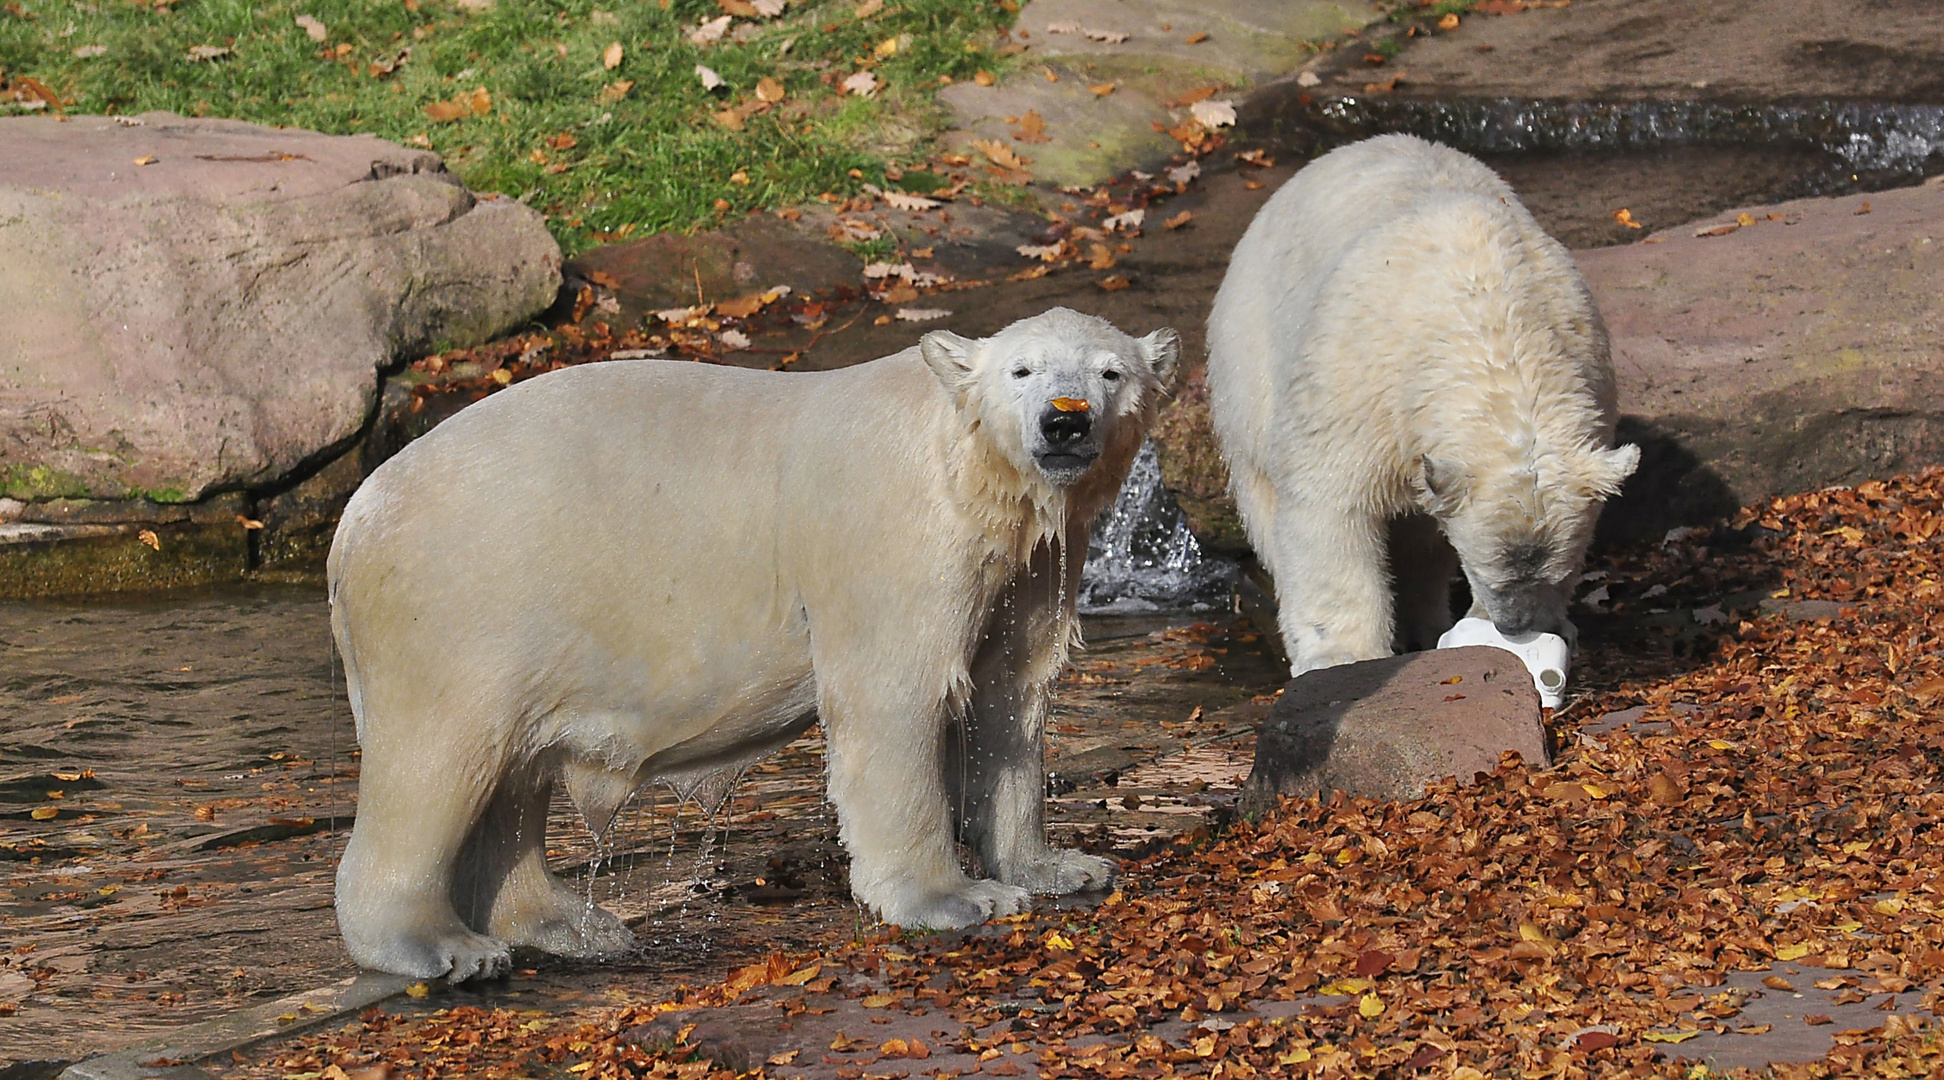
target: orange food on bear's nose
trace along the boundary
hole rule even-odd
[[[1052,400],[1051,404],[1057,410],[1063,412],[1085,412],[1090,410],[1090,403],[1083,399],[1077,399],[1065,397],[1061,397]]]

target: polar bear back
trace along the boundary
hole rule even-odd
[[[1406,465],[1424,450],[1423,417],[1499,408],[1520,394],[1492,394],[1530,376],[1568,382],[1548,389],[1552,398],[1585,401],[1593,423],[1611,433],[1611,381],[1599,319],[1566,251],[1547,235],[1502,180],[1468,155],[1409,136],[1392,134],[1343,147],[1306,166],[1265,204],[1236,248],[1209,322],[1211,416],[1232,462],[1255,467],[1271,477],[1314,465],[1282,460],[1293,446],[1341,462],[1346,490],[1384,490],[1386,501],[1402,500]],[[1493,356],[1528,370],[1486,370]],[[1528,327],[1558,337],[1533,347]],[[1519,349],[1486,338],[1523,334]]]
[[[614,362],[565,370],[511,388],[463,411],[377,469],[346,508],[330,558],[334,620],[348,664],[383,653],[385,673],[412,672],[412,679],[363,680],[355,711],[425,699],[428,679],[496,711],[557,715],[560,723],[616,714],[682,719],[651,741],[672,746],[732,714],[780,721],[805,709],[813,689],[808,611],[846,621],[860,575],[904,581],[951,579],[950,524],[958,513],[945,494],[942,463],[955,429],[950,396],[913,350],[840,372],[780,374],[668,361]],[[897,618],[887,599],[874,614]]]

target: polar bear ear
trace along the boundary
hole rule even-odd
[[[1626,479],[1634,473],[1640,461],[1640,451],[1638,445],[1628,444],[1610,450],[1596,451],[1593,456],[1594,482],[1595,490],[1603,497],[1611,497],[1619,492]]]
[[[923,359],[943,384],[955,392],[973,381],[978,342],[941,329],[925,334],[919,344]]]
[[[1163,327],[1138,340],[1143,356],[1156,376],[1160,386],[1164,388],[1171,387],[1179,356],[1179,337],[1175,329]]]
[[[1466,492],[1462,467],[1450,461],[1423,454],[1416,480],[1425,509],[1436,515],[1454,512]]]

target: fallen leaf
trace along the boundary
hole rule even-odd
[[[1447,31],[1454,30],[1458,28],[1460,24],[1460,17],[1455,13],[1447,13],[1439,19],[1437,25],[1439,29]]]
[[[1679,805],[1686,799],[1678,781],[1665,772],[1658,772],[1648,778],[1646,785],[1650,800],[1658,805],[1670,807]]]
[[[634,80],[618,80],[603,87],[598,97],[599,101],[606,104],[611,104],[622,100],[627,97],[634,85]]]
[[[1185,39],[1185,43],[1193,45],[1208,41],[1209,35],[1205,32],[1196,32],[1191,34]]]
[[[313,42],[322,43],[328,39],[328,31],[326,25],[309,14],[300,14],[294,18],[295,24],[304,30],[306,34]]]
[[[95,44],[78,47],[72,50],[72,55],[80,59],[87,59],[103,55],[108,51],[106,46]]]
[[[1804,1021],[1807,1026],[1821,1026],[1833,1023],[1832,1018],[1826,1014],[1812,1014],[1804,1016]]]
[[[55,818],[59,813],[58,808],[51,806],[42,806],[34,808],[30,812],[30,817],[34,820],[49,820]]]
[[[1741,226],[1736,223],[1727,223],[1697,230],[1693,235],[1698,238],[1723,236],[1739,230]]]
[[[1140,229],[1145,219],[1145,210],[1141,208],[1135,208],[1122,213],[1108,217],[1101,222],[1102,228],[1110,232],[1120,231],[1133,232]]]
[[[892,994],[878,993],[865,996],[860,1002],[861,1006],[869,1009],[884,1008],[894,1003],[896,999]]]
[[[867,70],[860,70],[847,77],[839,84],[846,93],[855,96],[872,97],[878,90],[879,84],[875,75]]]
[[[739,132],[745,130],[745,115],[740,111],[734,108],[712,112],[713,119],[720,125],[729,130]]]
[[[145,156],[134,159],[133,164],[140,166],[144,166],[154,164],[160,159],[153,155],[145,155]]]
[[[1642,1034],[1641,1038],[1647,1042],[1668,1043],[1678,1043],[1686,1041],[1702,1033],[1698,1030],[1688,1030],[1690,1031],[1666,1032],[1650,1031]]]
[[[884,7],[884,0],[865,0],[854,7],[854,17],[860,20],[870,18],[881,12]]]
[[[1176,230],[1190,223],[1193,216],[1190,211],[1184,210],[1164,221],[1164,227],[1170,230]]]
[[[909,322],[925,322],[945,318],[951,315],[952,311],[948,309],[926,308],[901,308],[895,313],[898,320]]]
[[[1367,1019],[1377,1017],[1385,1011],[1385,1005],[1379,996],[1374,993],[1366,993],[1360,998],[1358,1009],[1360,1015]]]
[[[726,84],[718,73],[706,65],[696,64],[694,68],[694,73],[706,91],[712,91]]]
[[[214,60],[230,54],[232,50],[228,47],[207,45],[200,45],[189,48],[187,55],[188,60],[199,62],[205,62]]]
[[[1097,243],[1090,245],[1088,267],[1097,270],[1109,269],[1117,264],[1117,259],[1113,253],[1106,245]]]
[[[893,37],[879,42],[873,49],[874,56],[881,60],[889,58],[896,55],[900,47],[899,38]]]
[[[779,102],[786,98],[786,90],[782,83],[771,77],[765,76],[759,79],[756,88],[756,95],[759,101],[772,103]]]
[[[1109,292],[1122,290],[1130,287],[1132,281],[1121,275],[1112,275],[1102,279],[1097,283],[1101,289]]]
[[[996,81],[995,77],[990,71],[980,70],[973,75],[973,80],[976,85],[983,87],[990,87],[995,85]]]
[[[941,204],[939,200],[897,191],[886,190],[880,193],[880,197],[892,208],[909,212],[917,212],[936,208]]]
[[[1034,143],[1050,142],[1050,138],[1046,133],[1044,119],[1036,110],[1030,110],[1017,120],[1017,130],[1012,136],[1015,141]]]
[[[161,548],[161,543],[157,534],[153,530],[143,529],[137,533],[138,541],[154,550],[159,552]]]
[[[730,15],[725,14],[714,19],[708,20],[688,31],[687,36],[695,45],[708,45],[722,39],[734,18]]]
[[[1778,975],[1768,975],[1761,980],[1764,985],[1774,989],[1793,992],[1795,988],[1788,980]]]
[[[1050,262],[1057,258],[1064,249],[1062,244],[1055,243],[1047,245],[1020,245],[1015,248],[1016,252],[1025,257]]]
[[[1235,106],[1232,100],[1205,100],[1196,102],[1191,107],[1191,114],[1199,122],[1210,129],[1235,125],[1237,117]]]
[[[602,63],[605,70],[613,70],[622,64],[624,57],[624,46],[618,41],[610,44],[602,53]]]
[[[1112,82],[1105,82],[1107,83],[1090,84],[1088,88],[1091,93],[1098,97],[1104,97],[1113,93],[1116,88],[1116,84]]]
[[[1863,201],[1857,209],[1853,211],[1853,216],[1865,215],[1872,212],[1871,202]]]
[[[1634,220],[1629,208],[1621,208],[1612,213],[1614,220],[1623,226],[1634,229],[1639,229],[1643,227],[1640,223]]]
[[[1775,951],[1776,958],[1785,961],[1796,961],[1810,954],[1813,950],[1811,945],[1798,943],[1778,946]]]

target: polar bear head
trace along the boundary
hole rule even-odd
[[[1417,482],[1421,504],[1437,518],[1458,554],[1475,600],[1502,634],[1513,635],[1536,631],[1575,637],[1566,613],[1600,510],[1638,465],[1639,448],[1631,445],[1610,449],[1582,443],[1560,452],[1528,447],[1527,452],[1491,464],[1425,455]]]
[[[1171,378],[1178,355],[1178,337],[1172,329],[1161,329],[1137,340],[1101,319],[1060,307],[1014,323],[988,338],[973,340],[942,330],[925,335],[920,344],[923,359],[956,398],[958,408],[1020,476],[1063,492],[1103,468],[1124,473]],[[1124,477],[1111,477],[1115,490]]]

